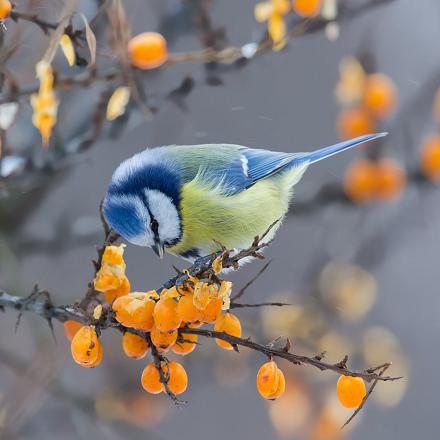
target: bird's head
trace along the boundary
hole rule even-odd
[[[162,259],[165,248],[174,246],[181,238],[182,231],[179,210],[180,198],[180,185],[179,176],[168,167],[162,164],[143,163],[139,158],[142,153],[122,163],[113,174],[108,190],[103,203],[103,213],[110,226],[131,244],[151,247],[158,256]]]

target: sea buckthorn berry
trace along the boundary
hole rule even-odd
[[[164,387],[160,380],[160,374],[159,372],[153,363],[149,363],[144,369],[141,377],[141,383],[143,388],[148,392],[152,394],[157,394],[161,393],[164,389]]]
[[[131,63],[134,66],[145,70],[157,68],[166,62],[168,55],[166,39],[161,34],[154,32],[145,32],[134,37],[128,42],[128,47]]]
[[[151,330],[150,336],[153,344],[159,352],[165,352],[169,350],[171,346],[175,344],[177,340],[178,334],[177,330],[173,330],[169,332],[161,332],[155,325]]]
[[[122,345],[124,353],[129,357],[135,359],[140,359],[146,356],[149,347],[147,341],[143,338],[135,334],[127,332],[123,336],[122,341]]]
[[[71,341],[75,335],[82,326],[82,324],[76,321],[70,320],[66,320],[63,325],[65,334],[68,340]]]
[[[222,270],[222,257],[221,255],[214,259],[214,260],[212,263],[212,268],[216,274],[220,273]]]
[[[171,392],[178,395],[184,392],[187,388],[188,383],[188,379],[187,374],[183,366],[179,363],[174,361],[167,364],[163,363],[161,368],[166,376],[168,373],[168,380],[167,384]]]
[[[153,314],[155,327],[160,331],[165,332],[177,329],[180,326],[181,320],[179,317],[177,309],[178,307],[178,302],[173,299],[169,298],[164,298],[166,299],[161,299],[156,303]]]
[[[348,139],[371,133],[376,131],[376,126],[375,122],[366,109],[359,107],[344,109],[340,112],[337,122],[337,128],[338,134],[341,139]]]
[[[268,399],[273,399],[279,397],[284,391],[285,385],[285,381],[283,373],[279,369],[274,361],[269,361],[262,365],[257,373],[256,382],[257,389],[263,398]]]
[[[222,298],[217,298],[212,300],[211,300],[201,312],[202,321],[206,323],[212,323],[216,322],[216,321],[220,315],[222,310]]]
[[[123,257],[125,245],[122,244],[117,246],[113,245],[106,246],[102,258],[102,264],[107,264],[120,266],[124,271],[126,267]]]
[[[342,375],[338,380],[337,385],[337,392],[338,398],[341,404],[346,408],[354,408],[359,406],[364,398],[366,394],[366,389],[365,384],[362,378]]]
[[[10,1],[6,0],[0,0],[0,21],[2,21],[6,20],[9,16],[12,9],[12,5]]]
[[[111,304],[115,299],[121,296],[128,295],[126,294],[130,293],[131,287],[130,283],[127,277],[125,276],[124,276],[121,281],[119,287],[115,289],[106,291],[104,293],[104,297],[106,301],[107,302]]]
[[[375,163],[367,159],[359,159],[352,162],[347,169],[344,180],[344,190],[347,196],[352,200],[356,202],[367,202],[374,199],[376,192],[376,167]]]
[[[397,101],[397,90],[392,80],[387,76],[381,73],[377,73],[368,76],[366,80],[363,99],[364,106],[367,108],[372,115],[378,118],[386,118],[394,111]]]
[[[181,297],[178,303],[177,308],[177,313],[179,318],[182,322],[191,323],[196,322],[201,320],[201,313],[195,306],[193,302],[193,295],[189,293]]]
[[[434,134],[427,138],[424,142],[422,148],[420,162],[421,170],[424,176],[428,179],[435,182],[440,182],[440,135]],[[439,109],[439,117],[440,115],[440,108]],[[438,106],[440,107],[440,101]]]
[[[268,399],[272,400],[276,399],[280,397],[284,394],[285,390],[286,383],[284,375],[281,369],[278,368],[279,381],[278,386],[276,392]]]
[[[376,166],[377,179],[376,186],[376,194],[379,199],[384,200],[389,200],[394,198],[399,195],[405,186],[406,180],[405,171],[394,161],[390,159],[381,159]]]
[[[241,337],[241,325],[239,320],[236,316],[231,313],[227,313],[220,316],[217,320],[214,326],[214,330],[220,332],[224,332],[230,335],[237,337]],[[220,339],[216,339],[216,343],[222,348],[229,350],[233,350],[233,346],[229,343],[225,341]]]
[[[210,301],[219,297],[218,287],[214,284],[210,284],[205,282],[197,282],[194,288],[193,301],[196,308],[203,311],[207,306]]]
[[[175,344],[171,347],[171,350],[175,353],[181,355],[186,355],[190,353],[195,349],[197,344],[196,343],[198,339],[198,336],[194,334],[183,334],[182,332],[181,337],[182,341],[177,340]]]
[[[115,300],[112,306],[113,310],[116,312],[116,320],[124,326],[147,331],[151,330],[154,324],[153,315],[153,311],[156,304],[152,297],[154,296],[148,292],[147,293],[137,292],[133,292],[128,295],[122,296]]]
[[[293,0],[292,4],[294,12],[299,15],[303,17],[312,17],[316,15],[320,12],[322,0]]]
[[[96,291],[103,292],[118,289],[121,285],[124,275],[123,270],[116,266],[111,266],[105,265],[99,270],[95,277],[94,282],[94,287]]]
[[[72,340],[71,347],[72,356],[75,362],[84,367],[91,368],[96,366],[101,362],[102,356],[102,347],[95,330],[94,326],[83,326],[77,331]]]

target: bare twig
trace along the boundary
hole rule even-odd
[[[272,260],[269,260],[259,271],[258,273],[243,286],[237,294],[232,297],[231,298],[231,302],[235,301],[240,298],[251,285],[262,275],[272,262]]]

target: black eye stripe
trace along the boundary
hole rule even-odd
[[[157,234],[159,226],[159,224],[155,218],[153,216],[150,223],[151,231],[152,229],[153,233]]]

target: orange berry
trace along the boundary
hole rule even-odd
[[[68,340],[71,341],[77,332],[82,326],[82,324],[76,321],[70,320],[68,320],[63,323],[65,334]]]
[[[177,340],[175,344],[171,347],[171,350],[175,353],[181,355],[186,355],[192,352],[196,347],[196,343],[198,339],[198,336],[194,334],[183,334],[182,332],[181,337],[184,341],[181,341]]]
[[[187,374],[183,366],[179,363],[174,361],[167,364],[162,364],[162,368],[166,376],[168,371],[168,380],[167,384],[170,390],[176,395],[183,393],[187,388],[188,383],[188,379]]]
[[[321,8],[321,4],[322,0],[293,0],[292,4],[294,12],[299,15],[303,17],[311,17],[315,16],[320,12]]]
[[[210,300],[204,309],[200,311],[202,321],[206,323],[213,323],[217,320],[221,313],[222,307],[222,298],[218,298]]]
[[[0,0],[0,21],[2,21],[6,20],[9,16],[12,9],[12,6],[10,1],[6,0]]]
[[[389,159],[381,159],[376,166],[376,171],[377,175],[376,180],[376,196],[381,200],[389,200],[394,198],[401,193],[406,183],[406,178],[404,170],[393,160]]]
[[[366,389],[365,384],[362,378],[358,377],[353,377],[349,376],[341,375],[337,383],[337,392],[338,398],[341,404],[346,408],[353,408],[358,407],[361,403],[366,394]]]
[[[128,295],[126,294],[130,293],[131,287],[130,283],[127,277],[125,276],[124,276],[119,287],[115,289],[106,291],[104,293],[104,297],[106,301],[106,302],[111,303],[117,298],[121,296]]]
[[[376,131],[376,124],[368,112],[363,107],[355,107],[342,110],[337,121],[337,128],[338,134],[341,139],[348,139],[371,133]]]
[[[259,370],[257,374],[256,383],[257,389],[263,398],[268,399],[274,399],[281,396],[284,392],[285,388],[285,380],[284,375],[277,365],[274,361],[269,361],[262,365]]]
[[[142,387],[148,392],[152,394],[157,394],[161,393],[164,389],[164,387],[160,380],[160,376],[159,372],[153,363],[149,363],[145,368],[142,373],[141,380]]]
[[[182,322],[189,323],[193,323],[201,320],[201,313],[195,306],[193,302],[193,294],[187,293],[186,295],[181,297],[178,303],[177,308],[177,312],[178,316]]]
[[[352,200],[356,202],[366,202],[374,199],[376,190],[376,165],[371,160],[365,159],[357,159],[350,164],[346,171],[344,181],[344,190],[347,196]]]
[[[159,352],[164,352],[168,351],[171,346],[175,344],[178,336],[178,330],[173,330],[169,332],[163,332],[159,331],[155,325],[151,330],[150,336],[153,344]]]
[[[106,246],[101,259],[103,265],[107,264],[119,266],[125,271],[125,263],[123,257],[125,245],[121,245],[117,246],[113,245]]]
[[[106,265],[99,270],[94,280],[94,287],[97,291],[102,292],[119,289],[124,276],[122,271],[119,267]]]
[[[128,51],[130,56],[131,64],[138,68],[147,70],[157,68],[166,62],[168,55],[166,39],[161,34],[154,32],[145,32],[133,37],[128,44]]]
[[[421,170],[424,176],[430,180],[436,182],[440,182],[440,135],[434,134],[427,138],[424,142],[422,147],[421,156],[420,162]],[[439,104],[439,117],[440,115],[440,102]]]
[[[196,321],[198,322],[189,323],[184,325],[190,328],[198,328],[202,326],[203,324],[203,322],[202,322]]]
[[[113,304],[112,307],[116,314],[116,320],[125,326],[142,330],[149,331],[151,330],[154,324],[153,315],[153,311],[156,304],[149,293],[133,292],[128,295],[122,296],[116,299]]]
[[[285,390],[286,383],[284,374],[283,374],[282,370],[278,368],[279,381],[278,386],[276,392],[269,398],[272,400],[276,399],[280,397],[284,394]]]
[[[177,329],[180,326],[181,320],[178,315],[178,302],[171,298],[167,298],[165,299],[160,299],[155,305],[153,314],[155,327],[160,331],[165,332]]]
[[[72,340],[71,345],[71,350],[72,356],[75,362],[84,367],[91,368],[96,366],[102,361],[102,347],[95,330],[94,326],[83,326],[77,331]]]
[[[122,345],[124,353],[129,357],[135,359],[140,359],[146,356],[149,347],[147,341],[143,338],[137,335],[132,333],[126,332],[123,336],[122,341]]]
[[[392,80],[387,76],[381,73],[377,73],[368,76],[366,80],[363,99],[364,106],[369,110],[372,115],[378,118],[386,118],[392,113],[396,106],[397,98],[397,90]]]
[[[214,326],[214,330],[220,332],[224,332],[230,335],[237,337],[241,337],[241,325],[239,319],[233,314],[228,312],[218,318]],[[220,339],[216,339],[216,343],[222,348],[229,350],[233,350],[233,346],[229,343],[225,341]]]

